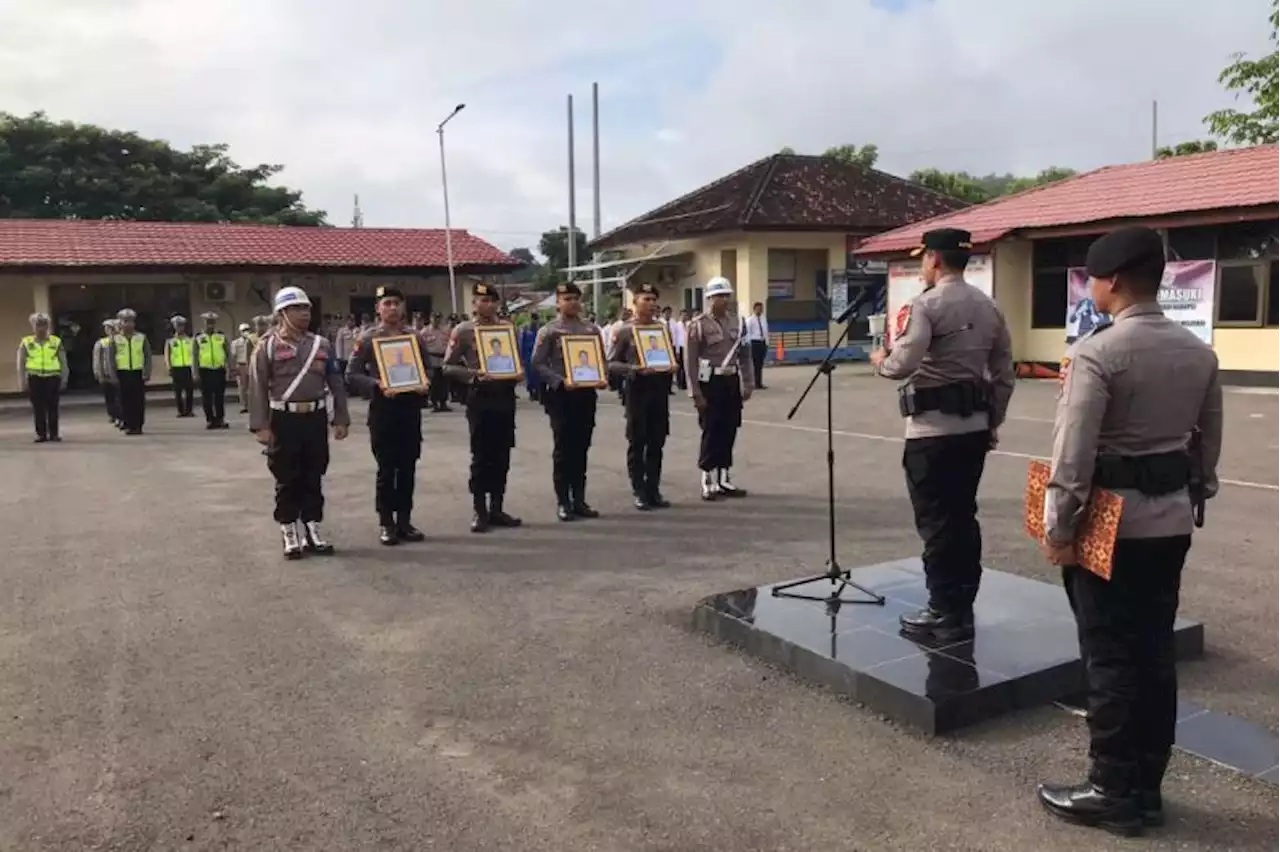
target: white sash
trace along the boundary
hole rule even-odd
[[[313,334],[313,344],[303,364],[301,369],[282,395],[279,401],[285,403],[289,402],[317,356],[321,343],[321,337]],[[272,338],[268,354],[272,358],[274,354],[274,338]]]

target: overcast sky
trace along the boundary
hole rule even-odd
[[[349,224],[353,194],[359,192],[367,226],[442,226],[443,216],[436,125],[459,101],[468,104],[446,132],[453,222],[507,248],[536,245],[539,233],[568,220],[566,94],[575,94],[578,137],[578,224],[592,231],[590,84],[600,82],[603,223],[606,229],[786,145],[813,154],[834,144],[876,142],[882,169],[904,175],[916,167],[1030,173],[1053,164],[1081,169],[1144,158],[1150,151],[1150,101],[1159,99],[1162,143],[1204,136],[1201,116],[1231,102],[1215,81],[1233,51],[1267,52],[1268,0],[1056,0],[576,0],[0,0],[0,110],[131,129],[181,145],[226,141],[240,163],[275,162],[287,165],[281,181],[304,191],[306,204],[327,210],[334,224]]]

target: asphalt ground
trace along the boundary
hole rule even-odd
[[[0,850],[666,850],[889,850],[1276,849],[1277,789],[1181,754],[1174,759],[1166,789],[1171,825],[1132,842],[1053,823],[1034,802],[1035,782],[1079,778],[1086,768],[1083,721],[1052,707],[1005,717],[950,738],[926,739],[689,631],[689,610],[703,595],[822,571],[825,554],[824,400],[819,392],[789,424],[784,417],[810,371],[787,367],[766,372],[770,387],[751,400],[738,446],[737,483],[752,490],[747,500],[706,505],[697,500],[696,425],[686,399],[676,403],[665,486],[676,508],[646,515],[629,508],[620,408],[602,404],[587,491],[604,518],[565,526],[553,520],[549,429],[539,408],[522,402],[508,508],[526,519],[524,529],[470,536],[465,422],[461,413],[428,417],[415,520],[431,536],[425,545],[379,548],[372,505],[373,465],[362,425],[332,453],[326,528],[339,556],[281,561],[265,463],[238,417],[229,432],[205,432],[199,419],[175,420],[166,397],[152,397],[146,437],[121,437],[94,405],[67,405],[63,444],[36,446],[18,405],[0,423]],[[1195,542],[1184,582],[1182,613],[1206,623],[1207,655],[1181,669],[1184,697],[1275,730],[1277,709],[1277,397],[1230,393],[1222,477],[1227,480]],[[835,376],[840,554],[848,568],[919,552],[902,479],[898,420],[891,383],[844,369]],[[980,495],[988,566],[1049,581],[1056,577],[1020,530],[1027,458],[1048,452],[1054,386],[1021,383]]]

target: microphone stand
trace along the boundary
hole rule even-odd
[[[792,420],[816,384],[818,376],[826,376],[826,419],[828,487],[828,536],[829,554],[825,573],[774,586],[771,591],[772,596],[826,602],[829,613],[834,614],[842,603],[855,604],[885,605],[885,598],[851,580],[850,571],[841,568],[837,559],[835,507],[835,463],[833,417],[833,374],[835,367],[834,356],[849,335],[851,324],[849,320],[863,300],[858,300],[839,319],[845,325],[842,333],[819,365],[810,381],[786,417]],[[804,594],[790,590],[824,579],[831,582],[831,591],[829,595]],[[840,595],[849,587],[867,597],[844,600]]]

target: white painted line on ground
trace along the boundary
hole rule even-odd
[[[825,434],[825,428],[778,422],[744,419],[742,424],[813,433]],[[900,437],[833,429],[833,434],[845,437],[884,442],[903,443],[904,439]],[[1220,478],[1220,484],[1259,490],[1280,491],[1280,485],[1250,481]],[[1028,460],[1048,461],[1048,457],[996,449],[992,451],[991,455]],[[671,411],[674,416],[697,417],[695,412]]]

